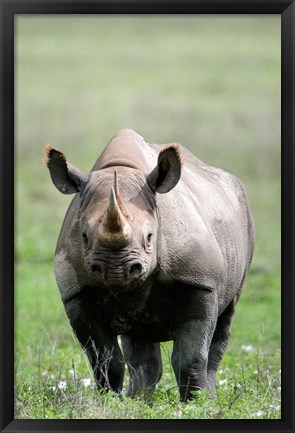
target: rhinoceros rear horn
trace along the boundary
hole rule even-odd
[[[71,194],[82,191],[89,178],[89,174],[82,173],[79,169],[75,167],[71,164],[67,162],[65,155],[60,151],[50,145],[47,145],[44,152],[45,156],[45,162],[49,170],[52,181],[58,190],[64,194]]]
[[[118,203],[118,189],[116,175],[115,173],[115,178],[114,187],[112,187],[110,193],[107,208],[106,208],[100,225],[98,234],[100,242],[106,246],[115,248],[124,246],[131,240],[132,234],[132,230]],[[122,200],[120,196],[120,200]]]

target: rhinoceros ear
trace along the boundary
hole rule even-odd
[[[180,178],[181,172],[181,158],[179,148],[175,143],[164,148],[159,154],[158,159],[158,163],[154,170],[150,174],[147,179],[149,185],[153,192],[162,193],[166,193],[176,186]]]
[[[71,164],[66,161],[66,157],[62,152],[55,148],[50,145],[47,145],[44,152],[45,154],[45,162],[49,170],[52,181],[58,190],[64,194],[71,194],[82,191],[89,177],[89,174],[85,174]]]

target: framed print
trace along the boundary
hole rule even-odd
[[[294,378],[293,260],[294,30],[295,1],[194,1],[188,2],[18,1],[1,0],[2,87],[1,140],[1,390],[0,419],[2,432],[57,431],[276,431],[293,432]]]

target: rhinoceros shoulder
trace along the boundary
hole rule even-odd
[[[221,169],[215,168],[207,165],[198,159],[185,148],[179,147],[182,154],[182,173],[180,181],[172,191],[164,196],[158,197],[157,201],[159,210],[161,239],[159,257],[162,278],[172,282],[178,282],[194,286],[200,286],[219,291],[222,297],[225,291],[230,292],[240,286],[243,277],[251,259],[254,243],[250,240],[254,236],[249,236],[253,231],[253,223],[246,195],[241,182],[234,176]]]

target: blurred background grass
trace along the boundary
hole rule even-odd
[[[44,368],[50,364],[53,348],[61,349],[69,361],[80,353],[79,347],[74,343],[53,275],[53,255],[60,227],[71,197],[62,196],[53,186],[42,160],[43,147],[48,143],[60,148],[72,163],[85,171],[89,170],[111,136],[121,128],[133,128],[149,142],[165,143],[180,142],[206,163],[223,168],[240,177],[246,187],[256,223],[257,241],[253,263],[235,317],[232,337],[224,363],[243,345],[252,345],[267,357],[267,363],[280,349],[280,16],[187,16],[183,15],[111,16],[53,16],[23,15],[16,18],[15,72],[16,82],[15,124],[16,128],[16,280],[15,297],[16,325],[15,330],[16,362],[20,378],[33,376],[33,366],[41,362],[41,347]]]

